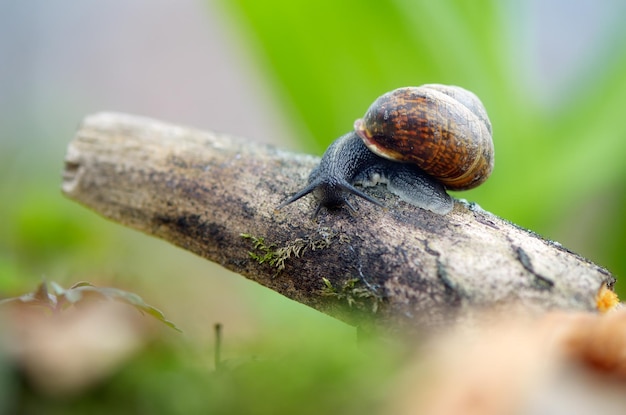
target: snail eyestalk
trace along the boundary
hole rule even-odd
[[[314,192],[319,202],[318,206],[315,211],[313,217],[316,217],[322,207],[333,209],[345,205],[355,213],[356,210],[349,202],[346,196],[350,194],[357,196],[379,206],[384,207],[380,202],[355,187],[347,182],[335,182],[332,180],[319,180],[309,184],[309,185],[278,206],[277,210],[296,201],[310,193]]]

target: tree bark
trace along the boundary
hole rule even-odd
[[[604,286],[613,289],[614,277],[606,270],[555,243],[497,217],[474,204],[456,200],[452,213],[442,216],[406,204],[380,186],[366,190],[389,208],[384,209],[361,200],[353,200],[359,211],[352,213],[347,209],[321,212],[316,219],[311,218],[316,204],[311,195],[277,211],[276,206],[305,185],[309,173],[319,158],[296,154],[233,137],[176,126],[154,120],[121,114],[101,113],[86,117],[67,151],[62,189],[67,196],[112,220],[173,243],[294,300],[355,325],[374,324],[390,330],[438,326],[493,306],[540,311],[551,309],[595,310],[598,292]]]

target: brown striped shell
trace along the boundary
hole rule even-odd
[[[473,188],[484,182],[491,174],[494,164],[494,151],[491,125],[484,107],[476,95],[460,87],[435,84],[429,84],[418,87],[407,87],[396,89],[381,96],[370,106],[364,117],[355,122],[355,130],[370,150],[381,156],[395,161],[413,163],[442,183],[447,188],[453,190],[465,190]]]

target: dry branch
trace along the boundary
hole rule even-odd
[[[357,199],[358,212],[352,214],[346,209],[322,213],[313,221],[314,200],[310,197],[277,211],[275,207],[305,184],[308,174],[320,159],[209,132],[204,132],[124,114],[102,113],[86,117],[68,148],[62,190],[68,196],[112,220],[166,240],[298,301],[352,324],[360,324],[362,315],[371,315],[376,323],[391,328],[432,326],[489,306],[519,304],[530,310],[563,309],[596,310],[596,295],[603,285],[613,288],[614,278],[609,272],[559,245],[501,219],[474,205],[456,201],[453,212],[443,217],[408,205],[381,188],[367,189],[390,208],[386,210]]]

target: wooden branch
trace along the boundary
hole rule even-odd
[[[596,295],[604,284],[611,290],[615,280],[609,272],[562,247],[480,209],[477,205],[456,201],[453,212],[443,217],[408,205],[381,187],[366,189],[389,208],[383,209],[360,200],[353,200],[359,211],[351,214],[348,210],[322,211],[316,220],[312,219],[315,203],[311,196],[277,211],[275,207],[305,184],[309,173],[320,159],[209,132],[198,131],[125,114],[101,113],[86,117],[68,148],[62,190],[68,196],[112,220],[163,239],[221,265],[294,300],[356,325],[363,323],[362,317],[388,328],[433,327],[490,306],[520,305],[529,310],[561,309],[596,310]]]

